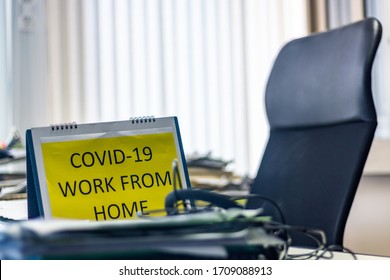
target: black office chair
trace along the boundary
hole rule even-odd
[[[374,58],[381,36],[381,26],[378,20],[371,18],[336,29],[295,40],[284,46],[277,57],[268,80],[265,99],[270,131],[269,139],[258,172],[251,190],[251,194],[259,194],[275,201],[282,211],[287,224],[321,229],[325,232],[328,244],[342,245],[345,226],[373,138],[377,123],[371,88],[371,71]],[[313,246],[312,241],[298,234],[293,240],[293,244],[303,246]],[[247,208],[259,208],[259,199],[248,199]]]
[[[371,88],[371,71],[374,58],[381,36],[381,26],[378,20],[371,18],[336,29],[291,41],[283,47],[277,57],[269,77],[265,95],[266,107],[270,128],[269,139],[256,177],[250,192],[254,197],[248,199],[246,208],[264,208],[264,214],[269,214],[276,220],[282,221],[279,209],[283,214],[285,223],[292,226],[321,229],[326,233],[327,245],[343,245],[344,229],[354,197],[373,138],[377,123]],[[292,245],[313,247],[318,245],[305,235],[292,233]],[[203,199],[201,190],[189,196],[183,191],[179,198]],[[172,197],[178,198],[177,193],[170,196],[168,206],[172,206]],[[276,207],[260,197],[265,197],[278,205]],[[213,203],[218,204],[219,197],[213,197]],[[223,207],[229,204],[225,201]]]

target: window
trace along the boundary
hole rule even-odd
[[[14,71],[14,124],[22,131],[31,126],[47,125],[54,122],[88,122],[105,121],[143,115],[177,115],[179,119],[185,152],[205,154],[209,152],[215,157],[234,161],[234,170],[240,173],[255,173],[260,160],[268,129],[263,106],[264,88],[271,65],[282,44],[293,38],[307,35],[306,1],[270,0],[266,1],[216,0],[122,0],[110,1],[88,0],[84,1],[70,0],[21,0],[12,2],[14,11],[14,26],[18,18],[28,18],[32,24],[27,26],[19,25],[14,31]]]

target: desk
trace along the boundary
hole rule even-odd
[[[19,200],[4,200],[0,201],[0,215],[6,218],[18,220],[22,220],[27,219],[27,202],[24,198]],[[358,260],[389,260],[390,262],[390,257],[369,255],[361,254],[354,254]],[[355,258],[351,254],[342,252],[332,252],[333,255],[332,260],[352,260]],[[290,247],[288,253],[290,255],[297,255],[308,254],[314,251],[313,250],[304,248]],[[325,256],[329,256],[330,253],[326,253]],[[315,259],[315,257],[308,259]]]
[[[329,260],[354,260],[354,256],[352,254],[345,252],[332,251],[332,258],[329,258]],[[359,260],[389,260],[390,262],[390,257],[359,254],[355,254],[356,259]],[[290,247],[288,251],[289,256],[290,255],[294,255],[309,254],[314,251],[313,250],[304,248],[292,247]],[[326,253],[325,256],[330,256],[330,253]],[[310,260],[315,260],[315,257],[311,258],[308,259]],[[328,259],[326,258],[321,258],[324,259]]]

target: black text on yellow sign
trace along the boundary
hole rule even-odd
[[[124,136],[105,138],[96,138],[92,137],[87,139],[58,142],[51,142],[41,143],[51,210],[53,218],[70,218],[96,220],[130,219],[136,217],[136,213],[163,209],[165,197],[173,188],[172,163],[177,157],[173,133],[169,132],[160,133]]]

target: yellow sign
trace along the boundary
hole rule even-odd
[[[136,217],[137,212],[145,212],[163,209],[165,196],[173,189],[172,163],[177,157],[173,133],[169,132],[100,138],[42,143],[42,152],[49,198],[53,218],[71,218],[103,221],[101,220],[128,219]]]

